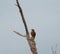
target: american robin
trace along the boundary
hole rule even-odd
[[[34,29],[31,30],[31,35],[33,38],[34,39],[35,39],[36,33]]]

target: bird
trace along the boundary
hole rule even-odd
[[[36,33],[34,29],[31,29],[31,35],[33,39],[35,39]]]

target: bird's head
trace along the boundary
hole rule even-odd
[[[36,31],[33,29],[31,29],[31,31]]]

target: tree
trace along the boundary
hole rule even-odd
[[[22,35],[21,33],[14,31],[12,31],[19,35],[23,37],[26,37],[26,39],[30,47],[30,49],[32,53],[33,54],[38,54],[35,41],[32,37],[31,39],[30,37],[27,25],[24,17],[22,9],[18,1],[19,0],[16,0],[16,6],[18,7],[19,11],[19,12],[21,15],[22,20],[25,28],[26,34],[27,35]]]

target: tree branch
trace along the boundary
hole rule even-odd
[[[14,31],[13,32],[23,37],[26,37],[26,35],[23,35],[18,32]]]
[[[52,54],[56,54],[57,52],[57,43],[55,49],[53,49],[53,45],[51,48],[52,52]]]
[[[21,13],[22,20],[24,24],[26,32],[26,34],[30,35],[29,34],[28,29],[26,23],[22,10],[22,9],[18,1],[19,0],[16,0],[17,6],[19,9],[20,15]],[[28,37],[29,37],[29,36],[28,35]]]
[[[34,40],[35,39],[31,39],[29,34],[26,22],[23,14],[22,9],[18,1],[19,0],[16,0],[17,6],[16,4],[17,8],[18,6],[19,12],[21,15],[22,19],[26,32],[26,37],[31,50],[33,54],[38,54],[37,51],[36,44]],[[21,34],[15,31],[14,30],[15,33],[22,36]]]

